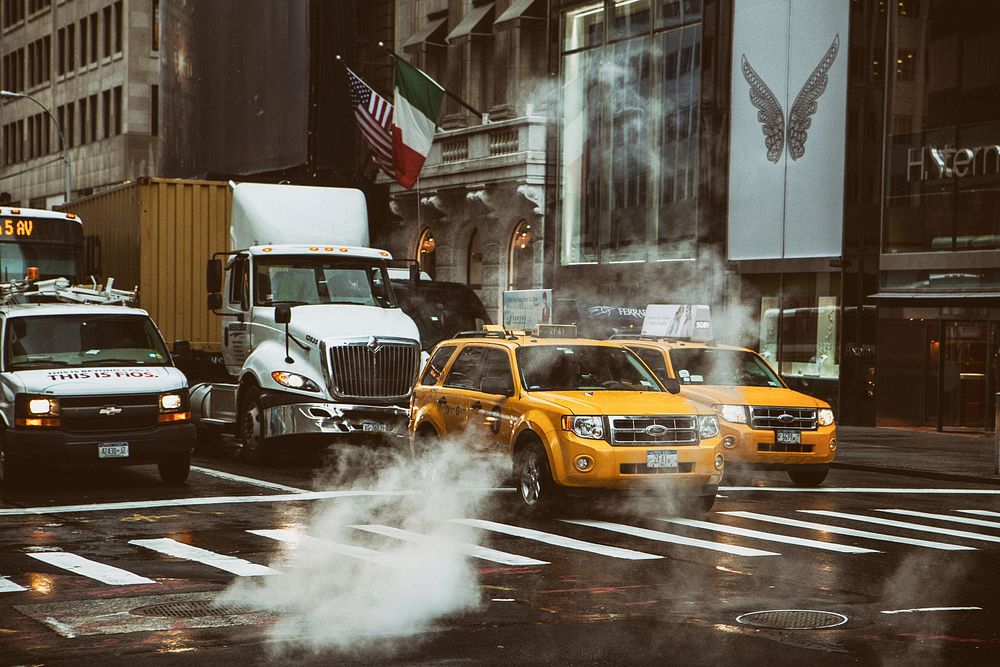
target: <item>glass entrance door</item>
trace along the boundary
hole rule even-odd
[[[986,322],[962,321],[945,321],[943,327],[940,387],[940,405],[941,427],[948,428],[986,429],[988,417],[992,415],[990,404],[992,393],[993,377],[991,360],[994,352],[990,324]]]

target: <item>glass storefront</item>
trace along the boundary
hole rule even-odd
[[[698,201],[698,140],[701,61],[701,0],[635,0],[631,2],[593,2],[563,12],[561,144],[560,257],[562,264],[643,262],[694,258]]]

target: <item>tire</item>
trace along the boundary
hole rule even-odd
[[[270,463],[272,458],[268,450],[267,441],[263,436],[263,408],[260,396],[260,389],[253,383],[245,389],[240,400],[237,419],[237,436],[242,445],[240,452],[240,458],[250,463]]]
[[[697,518],[702,517],[712,509],[716,500],[716,493],[708,495],[702,495],[692,496],[684,501],[682,511],[685,516],[691,518]]]
[[[560,505],[561,495],[552,477],[546,454],[540,442],[534,441],[525,446],[516,456],[515,465],[515,483],[521,511],[530,515],[547,515]]]
[[[802,487],[816,487],[823,483],[829,471],[829,467],[807,467],[809,468],[799,469],[792,468],[788,470],[789,476],[795,485]]]
[[[163,458],[158,464],[158,468],[161,481],[165,484],[184,484],[189,476],[191,459],[188,453],[174,454]]]

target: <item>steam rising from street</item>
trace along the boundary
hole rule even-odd
[[[268,630],[282,652],[337,650],[388,653],[403,639],[412,646],[415,637],[431,628],[438,619],[477,607],[480,599],[475,562],[448,544],[475,540],[463,528],[446,520],[470,515],[508,471],[470,457],[468,446],[449,442],[414,461],[369,450],[356,450],[339,455],[324,474],[330,488],[351,489],[377,494],[338,500],[317,508],[305,528],[294,531],[300,538],[285,550],[281,576],[238,580],[220,599],[278,613],[280,619]],[[416,541],[397,539],[352,526],[385,526],[427,536]]]

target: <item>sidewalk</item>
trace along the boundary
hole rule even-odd
[[[910,475],[917,477],[1000,485],[1000,476],[996,472],[996,446],[994,433],[950,433],[888,428],[838,426],[839,449],[833,466],[839,468]]]

